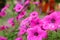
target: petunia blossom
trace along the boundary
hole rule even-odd
[[[26,33],[26,29],[22,27],[21,26],[17,35],[20,36],[24,35]]]
[[[14,20],[14,18],[10,18],[9,17],[8,22],[11,26],[14,26],[15,25]]]
[[[14,6],[14,10],[17,12],[20,12],[22,10],[23,6],[21,4],[17,3],[15,7]]]
[[[40,18],[34,18],[36,19],[32,19],[30,22],[30,26],[33,27],[37,25],[41,26],[42,24],[42,22]]]
[[[0,36],[0,40],[7,40],[7,38],[2,36]]]
[[[42,30],[56,30],[57,29],[57,25],[46,23],[45,23],[41,26]]]
[[[3,26],[0,26],[0,30],[5,30],[9,28],[9,27],[5,25],[1,25]]]
[[[39,17],[38,14],[38,12],[34,11],[30,14],[30,17],[34,19],[35,18]]]
[[[0,17],[5,17],[6,16],[6,12],[5,11],[1,11],[0,13]]]
[[[1,11],[6,11],[9,7],[11,5],[7,4],[5,6]]]
[[[45,23],[46,23],[46,25],[49,25],[47,27],[53,27],[54,30],[55,28],[57,29],[58,25],[60,24],[60,17],[57,14],[51,14],[44,17],[42,20],[44,20]],[[53,12],[54,13],[54,12]],[[53,26],[54,26],[54,27]]]
[[[23,18],[26,14],[26,12],[25,11],[21,12],[19,15],[18,13],[17,20],[18,20]]]
[[[47,34],[46,31],[40,29],[40,27],[35,27],[33,28],[29,28],[27,31],[27,40],[42,40],[42,38],[45,38]]]
[[[20,37],[19,37],[14,40],[24,40]]]
[[[30,0],[28,0],[23,4],[26,5],[30,3]]]

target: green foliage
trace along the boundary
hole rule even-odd
[[[48,31],[48,37],[44,40],[60,40],[60,30],[57,30],[57,32],[55,31]]]
[[[56,3],[60,3],[60,0],[55,0]]]

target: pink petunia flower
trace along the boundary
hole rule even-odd
[[[57,29],[58,25],[60,24],[60,16],[58,16],[57,14],[53,14],[54,12],[52,14],[48,15],[46,17],[45,16],[43,20],[44,20],[44,22],[46,22],[47,25],[50,27],[53,27],[53,29]],[[53,26],[54,26],[54,27]]]
[[[20,12],[22,10],[23,6],[21,4],[17,3],[15,7],[14,6],[14,10],[17,12]]]
[[[28,36],[27,34],[27,40],[42,40],[43,37],[44,39],[47,35],[46,31],[40,29],[40,27],[36,27],[32,28],[29,28],[27,31]]]
[[[6,16],[6,12],[5,11],[1,11],[0,13],[0,17],[2,17]]]
[[[19,30],[18,35],[22,35],[26,33],[26,32],[29,27],[29,21],[30,21],[29,17],[23,20],[22,21],[20,24],[19,29],[18,27]]]
[[[39,17],[38,14],[38,12],[34,11],[30,14],[30,17],[33,19]]]
[[[37,25],[41,26],[42,24],[42,22],[40,18],[35,18],[37,19],[32,19],[30,22],[30,26],[33,27]]]
[[[23,40],[23,38],[19,37],[14,40]]]
[[[8,4],[4,5],[6,6],[0,11],[4,11],[8,9],[10,5]]]
[[[57,25],[52,24],[44,23],[42,27],[41,25],[42,30],[56,30],[57,29]]]
[[[60,28],[60,21],[59,23],[60,16],[60,11],[55,11],[51,14],[49,15],[58,15],[55,17],[59,17],[59,19],[56,20],[59,22],[58,28]],[[57,23],[56,22],[56,24],[57,24]]]
[[[19,15],[18,13],[17,20],[18,20],[23,18],[26,14],[26,12],[25,11],[21,12]]]
[[[26,29],[25,28],[21,28],[18,30],[20,30],[17,35],[20,36],[24,35],[26,33]]]
[[[28,25],[29,25],[29,24],[31,20],[28,16],[26,19],[25,17],[25,19],[21,21],[20,26],[24,27]]]
[[[15,25],[14,20],[14,18],[10,18],[9,17],[8,22],[11,26],[14,26]]]
[[[50,14],[51,15],[56,15],[60,17],[60,11],[55,11]]]
[[[2,25],[1,27],[0,25],[0,30],[4,30],[10,28],[8,26]]]
[[[26,5],[30,3],[30,0],[28,0],[23,4]]]
[[[26,33],[27,29],[30,28],[30,21],[31,21],[30,17],[25,18],[27,19],[22,20],[18,29],[19,29],[18,35],[24,35],[22,34]]]
[[[2,36],[0,36],[0,40],[7,40],[7,38]]]
[[[60,17],[58,15],[54,14],[55,15],[49,15],[45,17],[44,18],[43,20],[48,23],[57,24],[59,24],[60,22]]]

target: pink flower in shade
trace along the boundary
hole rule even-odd
[[[59,16],[56,14],[49,14],[51,15],[46,15],[48,16],[44,17],[44,19],[43,19],[47,26],[47,28],[49,28],[50,29],[51,27],[51,30],[57,29],[57,28],[60,23],[60,16]],[[53,11],[53,13],[54,13],[54,12]],[[46,26],[45,25],[45,27],[46,27]],[[52,29],[52,27],[53,27],[53,28]]]
[[[23,40],[23,38],[19,37],[14,40]]]
[[[18,34],[16,35],[20,36],[24,35],[26,33],[26,29],[24,28],[20,28]]]
[[[4,26],[0,26],[0,30],[4,30],[10,28],[8,26],[2,25]]]
[[[6,16],[6,12],[5,11],[1,11],[0,13],[0,17],[2,17]]]
[[[47,12],[48,14],[49,15],[55,11],[53,10]]]
[[[7,40],[7,38],[2,36],[0,36],[0,40]]]
[[[30,17],[27,18],[23,20],[22,21],[20,24],[19,29],[18,27],[19,30],[18,35],[22,35],[26,33],[26,32],[29,27],[29,20],[30,22],[29,18]]]
[[[47,35],[47,32],[43,30],[41,30],[39,26],[38,27],[30,28],[27,30],[27,40],[42,40],[43,37],[44,39]]]
[[[33,19],[39,18],[38,14],[39,13],[35,11],[31,13],[29,18],[32,20]]]
[[[9,20],[8,18],[8,23],[12,26],[14,26],[15,25],[14,20],[14,18],[10,18]]]
[[[22,10],[23,6],[22,5],[18,3],[17,5],[16,3],[16,7],[15,5],[14,9],[16,12],[20,12]]]
[[[37,19],[32,19],[30,22],[30,26],[33,27],[37,25],[41,26],[42,24],[42,22],[40,18],[35,18]]]
[[[30,3],[30,0],[28,0],[23,4],[26,5]]]
[[[19,15],[18,13],[17,20],[21,19],[25,16],[26,12],[25,11],[21,12]]]
[[[57,25],[45,23],[41,26],[42,30],[56,30],[57,29]]]
[[[60,17],[58,15],[54,14],[55,15],[49,15],[45,17],[44,18],[43,20],[48,23],[51,24],[59,24],[60,22]]]
[[[49,15],[58,15],[55,17],[59,17],[59,19],[56,20],[59,22],[58,28],[60,28],[60,21],[59,23],[60,16],[60,11],[55,11],[51,14]],[[57,23],[56,22],[56,24],[57,24]]]
[[[10,5],[8,4],[4,5],[6,6],[0,11],[4,11],[9,8]]]
[[[20,26],[24,26],[30,23],[30,18],[28,16],[27,18],[21,21]]]
[[[55,11],[50,14],[51,15],[56,15],[60,17],[60,11]]]

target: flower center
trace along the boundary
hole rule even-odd
[[[37,25],[39,25],[39,22],[36,22]]]
[[[55,19],[53,17],[51,20],[52,23],[55,23]]]
[[[18,8],[19,11],[21,8]]]
[[[38,32],[35,32],[34,35],[37,36],[38,36]]]
[[[43,30],[45,30],[42,25],[41,28]]]
[[[35,14],[32,15],[35,16]]]

